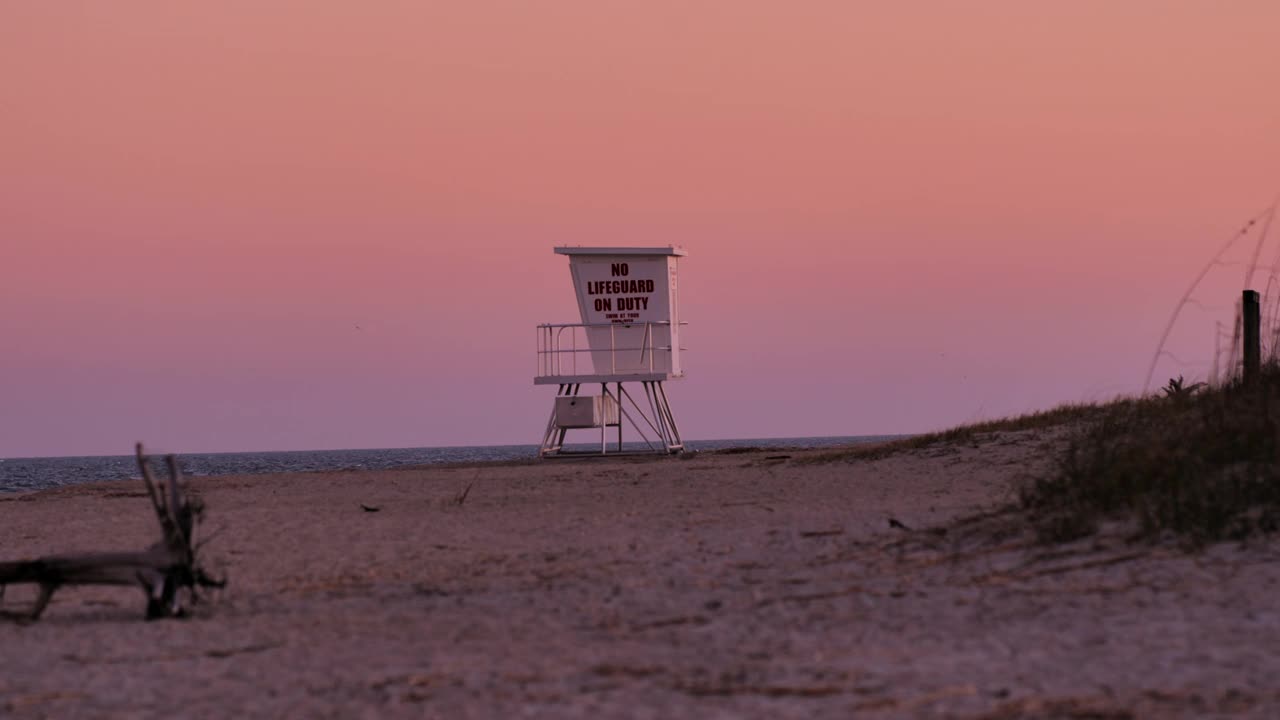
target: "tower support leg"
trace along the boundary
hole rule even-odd
[[[540,447],[539,456],[546,456],[560,451],[563,445],[567,429],[557,427],[555,405],[554,403]],[[560,384],[557,391],[557,397],[577,395],[579,386],[575,384]]]
[[[667,452],[672,453],[681,451],[685,448],[668,401],[663,383],[659,380],[655,385],[655,393],[658,399],[660,419],[666,423],[667,435]]]
[[[617,452],[623,451],[623,422],[629,422],[650,451],[671,454],[683,451],[684,447],[662,381],[641,381],[648,407],[641,407],[626,389],[624,382],[618,381],[614,390],[609,389],[608,383],[602,383],[602,396],[610,398],[616,403],[618,415]],[[566,454],[564,450],[565,440],[568,429],[558,426],[554,404],[539,450],[540,457],[552,457]],[[560,384],[556,398],[578,396],[580,388],[579,384]],[[609,454],[607,425],[601,424],[600,449],[598,454],[602,456]],[[651,443],[646,427],[656,436]],[[629,402],[635,414],[629,412],[624,402]],[[582,455],[581,451],[572,454]]]

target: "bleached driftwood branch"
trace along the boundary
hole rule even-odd
[[[179,592],[185,588],[193,604],[198,601],[198,588],[225,586],[225,580],[212,578],[197,562],[197,552],[200,547],[195,538],[204,507],[199,498],[185,492],[181,471],[173,455],[166,457],[170,477],[165,488],[155,478],[140,442],[136,448],[137,461],[162,533],[161,541],[140,552],[110,552],[57,555],[22,561],[0,563],[0,600],[6,585],[24,583],[39,584],[39,594],[30,611],[20,617],[30,620],[38,619],[57,590],[64,585],[107,585],[140,587],[147,596],[147,619],[182,616],[184,611]]]

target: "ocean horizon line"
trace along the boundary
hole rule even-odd
[[[337,452],[361,452],[495,448],[538,447],[538,442],[506,443],[406,446],[306,448],[253,450],[224,450],[204,451],[159,449],[146,445],[150,454],[199,455],[234,455]],[[878,439],[894,439],[910,437],[921,433],[886,433],[882,434],[793,436],[724,438],[703,438],[686,440],[687,445],[716,444],[730,442],[748,442],[823,441]],[[0,456],[0,463],[12,460],[61,460],[91,458],[134,458],[133,452],[98,454],[88,453],[53,455],[22,455]],[[643,444],[642,440],[625,440],[626,444]],[[592,445],[590,441],[572,443],[576,445]]]
[[[385,470],[430,465],[505,462],[537,459],[539,446],[535,443],[521,444],[314,450],[246,451],[204,453],[175,453],[184,472],[193,477],[228,475],[259,475],[280,473]],[[77,484],[136,478],[137,470],[133,455],[72,455],[68,456],[19,457],[0,459],[0,493],[36,491]],[[689,449],[710,452],[732,448],[753,447],[768,449],[817,449],[892,440],[903,435],[799,436],[779,438],[727,438],[686,442]],[[641,441],[623,442],[623,451],[642,451],[656,448]],[[598,442],[574,443],[566,447],[579,451],[599,450]],[[151,455],[164,454],[164,448],[148,449]]]

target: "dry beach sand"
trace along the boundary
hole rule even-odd
[[[1014,516],[989,514],[1009,499],[1021,475],[1040,471],[1062,432],[995,433],[976,444],[938,445],[865,462],[808,463],[805,452],[702,454],[692,459],[581,461],[200,479],[193,483],[208,505],[207,528],[225,528],[207,551],[229,575],[232,584],[188,620],[144,622],[142,593],[124,588],[66,588],[35,625],[0,624],[0,715],[8,717],[168,716],[173,717],[861,717],[1060,718],[1280,717],[1280,545],[1268,540],[1214,546],[1191,555],[1168,543],[1131,545],[1117,529],[1069,546],[1038,546]],[[157,535],[141,483],[125,481],[0,497],[0,560],[94,548],[140,549]],[[32,589],[14,585],[4,600],[8,610],[29,600]]]

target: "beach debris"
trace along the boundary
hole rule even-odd
[[[38,595],[31,609],[24,614],[4,613],[0,615],[27,621],[37,620],[46,608],[55,592],[65,585],[107,585],[140,587],[147,598],[146,619],[181,617],[187,612],[180,598],[184,589],[192,606],[199,601],[198,589],[224,587],[227,580],[214,578],[198,562],[197,553],[207,540],[197,543],[196,535],[204,507],[200,497],[187,492],[175,455],[165,457],[170,476],[165,486],[156,480],[142,444],[136,446],[137,462],[161,530],[161,540],[144,550],[136,552],[98,552],[47,556],[29,560],[0,563],[0,599],[6,585],[24,583],[39,585]]]
[[[888,523],[890,528],[898,529],[908,531],[911,529],[907,526],[893,517],[888,517]]]
[[[480,472],[478,469],[475,476],[470,484],[469,484],[462,490],[456,494],[453,501],[455,505],[461,507],[466,501],[475,483],[479,476]]]
[[[792,455],[783,454],[781,455],[776,455],[767,456],[763,459],[767,461],[776,460],[784,460],[791,459]]]
[[[363,511],[371,513],[375,513],[380,511],[380,506],[374,506],[368,505],[361,503],[360,506]]]

